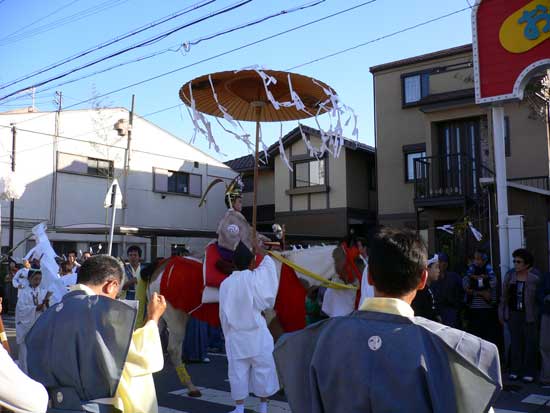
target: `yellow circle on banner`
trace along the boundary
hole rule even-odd
[[[506,19],[501,26],[499,34],[500,44],[509,52],[518,54],[527,52],[550,38],[550,0],[533,0],[515,12]]]

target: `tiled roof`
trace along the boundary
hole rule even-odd
[[[459,54],[468,52],[472,52],[472,44],[468,44],[460,46],[417,56],[404,59],[396,61],[385,63],[380,65],[374,66],[370,68],[370,72],[374,73],[385,70],[409,65],[442,58],[447,57],[453,56]]]
[[[230,160],[225,162],[225,164],[235,171],[238,172],[244,172],[253,170],[254,166],[254,159],[252,154]],[[374,154],[375,150],[373,147],[352,139],[344,138],[344,146],[351,150],[359,150],[368,152]],[[288,133],[282,138],[283,144],[285,147],[299,139],[301,139],[300,128],[296,127]],[[269,168],[272,164],[269,158],[271,159],[279,153],[279,145],[277,141],[267,149],[268,157],[268,163],[262,168]],[[319,130],[302,124],[302,129],[306,134],[315,135],[320,135]],[[260,160],[264,160],[264,153],[260,152]]]

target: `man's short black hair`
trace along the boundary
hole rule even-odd
[[[533,266],[534,262],[534,258],[532,254],[526,249],[522,248],[515,250],[512,255],[515,258],[519,258],[523,260],[526,265],[530,268]]]
[[[74,254],[76,258],[77,256],[77,252],[74,250],[70,250],[69,252],[68,250],[67,256],[71,254]]]
[[[128,255],[132,252],[137,252],[140,258],[142,255],[142,251],[140,247],[135,245],[131,245],[127,250],[127,255]]]
[[[412,230],[384,227],[377,230],[370,239],[369,246],[369,272],[372,277],[376,290],[390,296],[399,297],[411,292],[418,286],[421,280],[423,271],[427,269],[427,249],[423,241]]]
[[[116,259],[107,255],[94,255],[83,263],[79,270],[77,278],[77,283],[82,284],[96,286],[104,283],[113,279],[117,279],[122,286],[123,282],[124,272],[120,262]]]

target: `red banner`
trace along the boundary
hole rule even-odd
[[[474,7],[472,16],[473,30],[474,65],[476,83],[476,103],[484,103],[516,99],[522,99],[524,88],[531,75],[544,67],[550,67],[550,0],[478,0],[478,4]]]

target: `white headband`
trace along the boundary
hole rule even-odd
[[[430,259],[429,259],[427,263],[428,267],[435,263],[437,263],[439,260],[438,254],[436,254]]]

